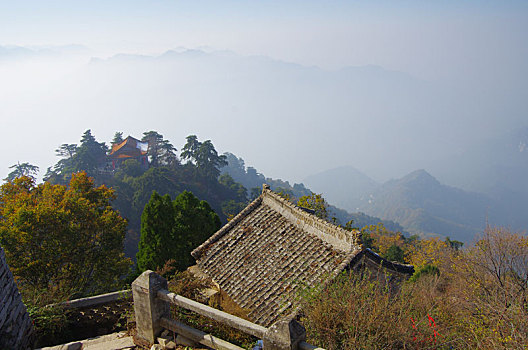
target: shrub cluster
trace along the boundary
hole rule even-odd
[[[435,255],[437,266],[423,265],[410,280],[402,284],[399,292],[391,295],[388,283],[379,283],[367,273],[363,274],[345,273],[321,291],[307,290],[302,298],[304,314],[303,322],[307,329],[308,342],[330,349],[524,349],[528,344],[528,238],[524,235],[512,233],[505,229],[488,227],[480,238],[472,247],[462,250],[446,246],[443,251],[437,251]]]

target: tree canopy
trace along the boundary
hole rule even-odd
[[[84,171],[89,175],[93,177],[98,175],[97,171],[100,166],[105,163],[108,148],[104,142],[98,142],[92,134],[90,128],[83,133],[80,141],[80,145],[74,144],[63,144],[55,151],[58,156],[63,158],[52,167],[48,168],[43,180],[64,184],[68,182],[72,173]]]
[[[310,193],[312,194],[310,195],[301,196],[297,202],[298,206],[309,209],[314,210],[314,214],[320,218],[327,220],[328,218],[328,204],[321,194]]]
[[[124,139],[123,138],[123,132],[116,132],[112,140],[111,144],[114,145],[121,143]]]
[[[141,216],[141,234],[137,256],[137,264],[139,272],[148,269],[156,270],[162,268],[167,261],[175,260],[174,266],[179,270],[183,270],[193,263],[193,259],[190,254],[192,250],[209,237],[213,233],[221,227],[219,216],[214,212],[206,201],[201,201],[188,191],[184,191],[172,202],[169,195],[161,196],[154,191]]]
[[[104,163],[105,157],[108,149],[104,142],[101,143],[96,141],[95,137],[91,134],[91,130],[86,130],[81,139],[80,145],[77,149],[77,151],[73,158],[74,162],[74,170],[79,171],[83,170],[90,174],[94,174],[97,169],[100,163]]]
[[[294,184],[292,187],[289,182],[279,179],[267,178],[253,167],[245,165],[245,161],[241,158],[231,153],[227,152],[223,154],[228,164],[220,168],[221,174],[228,174],[237,182],[243,185],[247,189],[249,190],[249,198],[252,199],[256,198],[261,192],[263,183],[269,185],[272,190],[276,192],[280,192],[285,195],[291,197],[299,198],[306,195],[311,195],[311,191],[305,188],[303,184]]]
[[[142,141],[147,142],[149,146],[147,152],[149,159],[150,165],[155,167],[158,166],[174,166],[179,164],[178,158],[176,154],[177,149],[167,140],[164,139],[162,135],[155,131],[146,131],[143,135]]]
[[[0,188],[0,243],[4,249],[10,268],[24,290],[40,294],[54,295],[55,300],[75,296],[84,296],[95,293],[107,291],[117,287],[122,276],[127,273],[131,261],[123,256],[123,244],[127,223],[111,206],[110,202],[114,197],[114,191],[104,186],[95,187],[93,180],[84,173],[73,174],[68,186],[45,183],[37,185],[31,177],[23,176],[3,184]]]
[[[181,158],[187,160],[192,164],[196,166],[198,175],[210,180],[216,180],[220,174],[220,168],[227,165],[226,156],[224,155],[218,155],[210,139],[203,142],[198,141],[196,135],[191,135],[187,137],[187,141],[182,149]]]
[[[16,177],[26,176],[30,177],[34,179],[39,170],[39,167],[26,162],[21,164],[19,163],[15,164],[9,167],[10,169],[14,169],[14,170],[10,172],[5,180],[9,181],[13,181]]]
[[[169,194],[173,199],[185,190],[189,191],[202,200],[206,200],[223,221],[236,214],[247,204],[247,191],[243,186],[237,183],[228,175],[218,176],[223,157],[218,155],[211,142],[200,142],[193,134],[187,138],[187,143],[182,150],[182,157],[189,155],[187,164],[181,165],[176,154],[176,148],[158,132],[153,130],[143,133],[142,141],[150,143],[147,152],[149,165],[141,163],[136,159],[130,159],[119,162],[114,170],[106,155],[102,155],[101,148],[107,149],[103,144],[97,141],[89,129],[83,136],[79,146],[75,144],[62,144],[55,152],[61,158],[45,175],[44,180],[57,184],[67,184],[73,172],[84,170],[93,177],[96,184],[104,184],[115,189],[118,198],[112,203],[129,222],[125,248],[126,256],[135,257],[138,249],[142,213],[154,190],[161,195]],[[85,158],[100,159],[95,171],[92,167],[83,168],[91,162],[79,162]],[[123,134],[117,131],[112,142],[117,142],[122,139]],[[100,146],[87,148],[87,143],[94,146],[96,142]],[[94,153],[88,158],[88,153]]]

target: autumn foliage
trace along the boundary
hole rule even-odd
[[[416,264],[416,275],[401,286],[400,292],[391,295],[388,284],[374,282],[366,275],[348,274],[342,276],[319,293],[307,292],[304,296],[305,324],[308,330],[309,342],[330,349],[504,349],[524,349],[528,344],[528,238],[525,234],[515,233],[501,227],[487,227],[471,246],[463,249],[454,241],[435,238],[421,239],[399,239],[396,233],[387,233],[390,237],[382,238],[380,230],[371,229],[374,247],[382,253],[388,251],[387,246],[397,244],[403,249],[406,262]],[[381,247],[375,247],[376,242],[383,243]]]
[[[8,263],[25,296],[34,300],[38,298],[43,303],[104,292],[117,287],[123,275],[127,273],[130,265],[130,260],[124,257],[123,246],[127,223],[111,206],[110,202],[114,197],[114,191],[104,186],[95,187],[92,179],[83,172],[72,175],[69,186],[55,185],[48,183],[36,185],[34,179],[24,176],[5,183],[0,188],[0,243],[5,251]]]

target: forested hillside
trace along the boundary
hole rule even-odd
[[[487,222],[505,225],[515,221],[509,217],[515,215],[516,210],[509,210],[503,201],[498,200],[487,194],[467,191],[443,184],[425,170],[417,170],[401,178],[389,180],[382,184],[377,183],[364,174],[351,167],[342,167],[322,172],[308,177],[305,179],[318,193],[322,193],[329,202],[333,202],[349,211],[358,211],[387,220],[391,220],[398,223],[402,228],[390,227],[394,231],[403,231],[424,236],[436,235],[449,236],[465,242],[470,242],[477,233],[483,230]]]
[[[174,198],[184,191],[192,192],[197,198],[208,202],[224,223],[228,217],[237,214],[248,202],[246,189],[227,175],[220,175],[218,168],[225,164],[225,156],[219,155],[210,140],[200,141],[194,135],[188,136],[179,158],[176,148],[158,132],[150,131],[144,133],[142,141],[150,143],[147,154],[150,166],[146,168],[133,159],[124,160],[117,169],[109,169],[104,160],[109,150],[104,142],[98,142],[88,129],[82,137],[79,144],[63,144],[55,151],[61,159],[49,169],[44,179],[52,183],[66,184],[73,173],[84,170],[99,184],[104,184],[115,189],[117,198],[112,204],[128,221],[128,230],[125,242],[125,255],[134,258],[138,248],[141,215],[154,190],[163,195],[167,194]],[[123,135],[117,132],[111,145],[117,144],[123,141]]]
[[[396,222],[391,220],[385,220],[359,212],[350,207],[342,206],[342,203],[346,203],[347,198],[351,201],[361,197],[350,192],[349,186],[357,189],[357,193],[366,193],[365,189],[355,183],[354,178],[348,178],[341,176],[340,182],[337,178],[325,180],[337,184],[344,184],[336,189],[335,193],[340,193],[340,197],[336,197],[331,194],[327,197],[328,193],[324,193],[322,197],[325,201],[327,215],[326,219],[340,225],[346,225],[346,223],[353,221],[353,226],[360,228],[381,223],[388,229],[392,231],[404,232],[404,228]],[[267,178],[266,176],[258,172],[255,168],[250,166],[246,167],[243,159],[231,153],[225,153],[226,157],[227,165],[220,169],[223,174],[228,174],[236,181],[240,183],[249,189],[250,198],[254,198],[260,194],[263,183],[270,185],[271,189],[286,196],[294,202],[304,196],[311,196],[314,191],[308,188],[302,183],[291,186],[289,182],[278,179]],[[319,189],[314,190],[320,194]],[[338,199],[343,197],[344,201]],[[345,172],[350,169],[344,169]],[[328,188],[323,185],[322,188]]]
[[[227,164],[220,169],[222,174],[228,174],[236,181],[243,185],[249,190],[250,196],[252,198],[256,197],[261,192],[263,184],[268,184],[274,191],[286,193],[293,197],[298,198],[305,195],[310,195],[311,191],[305,187],[302,183],[291,186],[289,182],[278,179],[267,178],[266,176],[258,172],[255,168],[250,166],[246,167],[243,159],[231,153],[225,153]]]
[[[506,341],[515,345],[525,342],[526,312],[519,303],[526,298],[526,236],[487,226],[478,243],[464,250],[456,229],[477,230],[478,220],[470,221],[489,204],[487,197],[445,186],[422,169],[400,179],[387,182],[368,195],[368,204],[382,216],[400,219],[406,226],[360,213],[352,214],[329,204],[321,194],[314,193],[303,185],[268,178],[231,153],[219,155],[210,140],[201,141],[194,135],[189,135],[179,153],[172,143],[156,131],[146,131],[140,141],[117,132],[109,148],[87,130],[78,144],[63,144],[55,151],[61,159],[47,171],[44,183],[37,185],[34,177],[38,169],[28,163],[16,164],[0,190],[0,240],[21,287],[21,291],[40,332],[48,335],[56,331],[42,321],[50,303],[119,289],[145,269],[157,270],[175,281],[185,275],[179,273],[195,262],[189,253],[259,194],[263,183],[270,183],[277,193],[321,218],[350,230],[359,227],[364,245],[387,260],[413,264],[417,271],[393,299],[386,293],[388,285],[378,285],[354,275],[342,276],[325,288],[337,288],[337,292],[314,293],[302,302],[311,310],[303,317],[312,342],[330,349],[343,349],[342,342],[348,342],[350,324],[373,313],[378,321],[369,323],[369,331],[362,335],[370,340],[375,333],[376,344],[414,344],[408,330],[426,332],[429,328],[414,324],[414,318],[438,323],[439,339],[447,344],[472,344],[461,337],[474,330],[476,322],[499,329],[495,334],[476,330],[474,342],[487,342],[494,345],[506,343],[501,333],[518,334]],[[403,232],[417,222],[417,231],[434,224],[433,233],[444,225],[455,239],[423,238]],[[345,323],[326,325],[327,314],[338,313]],[[495,270],[485,267],[495,263],[495,255],[501,259],[512,259]],[[362,307],[348,306],[345,313],[336,306],[360,300]],[[121,252],[124,239],[127,257],[138,257],[136,268],[130,269],[132,262]],[[474,285],[484,285],[492,291],[488,296]],[[508,321],[503,323],[496,316],[499,308]],[[401,322],[402,315],[412,321],[412,327]],[[346,294],[347,303],[335,299]],[[64,334],[57,332],[59,341],[66,339]],[[459,308],[462,299],[467,307]]]
[[[59,159],[57,163],[47,169],[44,179],[48,183],[66,185],[74,173],[84,171],[94,179],[96,185],[103,184],[114,189],[116,197],[112,204],[129,223],[125,243],[125,255],[134,259],[138,249],[141,215],[153,192],[173,198],[186,191],[193,193],[198,199],[207,201],[223,223],[236,214],[261,193],[263,183],[269,184],[273,190],[290,198],[295,201],[304,196],[311,196],[313,192],[301,183],[291,185],[288,181],[270,178],[260,173],[253,167],[246,167],[244,160],[231,153],[219,155],[210,139],[202,142],[194,135],[188,136],[180,150],[161,134],[156,131],[145,131],[140,140],[125,138],[121,132],[117,132],[109,143],[98,141],[89,129],[82,135],[79,144],[61,144],[55,151]],[[329,220],[342,225],[352,221],[354,226],[360,228],[382,222],[389,230],[404,232],[404,228],[394,221],[381,219],[361,213],[351,213],[327,203]],[[23,174],[34,175],[38,169],[27,163],[13,165],[14,171],[8,176],[9,180]],[[126,158],[120,158],[119,150],[133,143],[128,152],[132,152],[136,157],[125,154]]]
[[[476,234],[482,231],[486,224],[487,214],[494,204],[491,199],[484,195],[465,191],[444,185],[424,170],[418,170],[400,179],[388,181],[373,192],[369,198],[360,206],[364,211],[370,214],[399,222],[405,229],[414,234],[439,234],[452,237],[465,242],[470,242]]]

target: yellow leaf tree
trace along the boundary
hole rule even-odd
[[[323,194],[317,194],[313,193],[307,197],[307,195],[300,197],[297,203],[298,206],[309,209],[314,210],[314,214],[320,218],[325,220],[328,219],[328,204],[322,195]]]
[[[49,298],[48,302],[69,297],[82,296],[108,291],[118,286],[121,278],[129,270],[130,260],[124,257],[123,246],[127,223],[111,205],[111,201],[114,197],[114,191],[104,186],[95,187],[92,179],[83,172],[73,175],[68,186],[54,185],[47,183],[36,185],[33,178],[25,176],[19,177],[0,186],[0,243],[6,254],[7,261],[24,294],[47,294]]]

